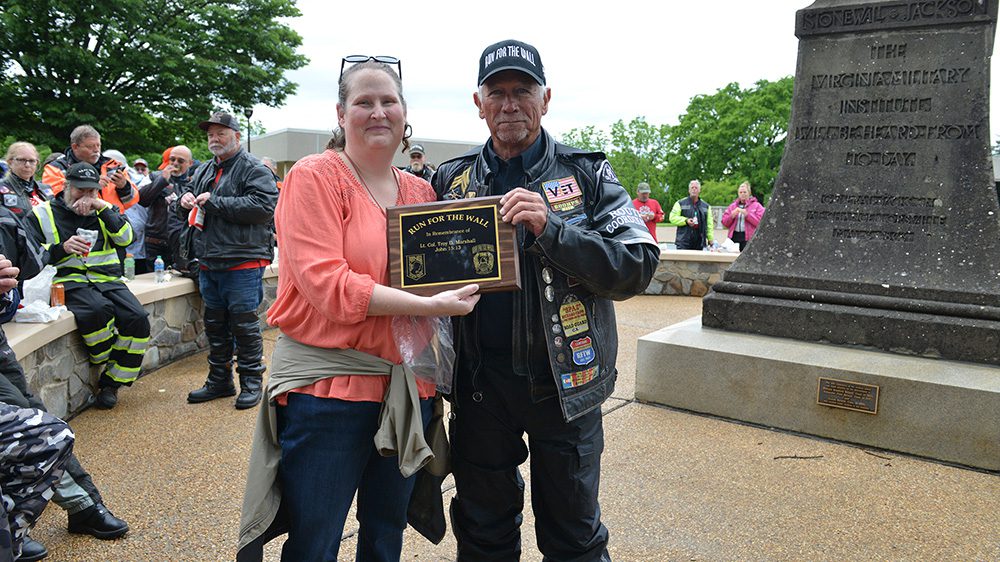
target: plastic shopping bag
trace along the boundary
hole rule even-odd
[[[434,383],[439,391],[446,394],[451,392],[453,377],[453,367],[455,359],[452,323],[450,317],[430,317],[396,316],[392,319],[393,337],[398,348],[404,364],[410,368],[418,379]]]
[[[28,322],[41,323],[55,321],[66,308],[65,306],[49,307],[52,283],[57,270],[51,265],[46,265],[39,274],[23,283],[23,298],[22,303],[23,307],[18,310],[14,317],[14,322]]]

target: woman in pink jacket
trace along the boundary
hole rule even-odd
[[[752,194],[749,183],[745,182],[738,187],[738,197],[727,208],[722,217],[722,225],[728,228],[728,236],[734,242],[738,243],[741,253],[753,235],[764,213],[765,209]]]

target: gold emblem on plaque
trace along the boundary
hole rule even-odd
[[[472,247],[474,264],[476,273],[480,275],[485,275],[494,271],[495,265],[495,246],[490,244],[480,244]]]
[[[409,279],[418,280],[424,277],[426,273],[424,254],[407,255],[407,264],[406,275]]]

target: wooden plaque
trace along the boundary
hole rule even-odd
[[[517,290],[521,288],[516,231],[513,226],[500,220],[499,197],[494,196],[393,207],[387,208],[388,250],[391,286],[417,294],[428,295],[474,283],[479,284],[481,293]]]

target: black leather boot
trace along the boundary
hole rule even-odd
[[[262,375],[266,369],[263,363],[263,340],[260,328],[259,319],[255,311],[242,313],[230,314],[232,332],[236,341],[237,353],[237,371],[239,375],[241,390],[234,405],[238,409],[247,409],[256,406],[261,400]]]
[[[22,551],[20,557],[16,559],[20,562],[36,562],[45,558],[49,554],[46,548],[40,543],[32,539],[28,536],[25,536],[22,545]]]
[[[102,504],[98,503],[77,513],[68,515],[68,532],[74,534],[87,534],[102,540],[112,540],[125,534],[129,529],[128,523],[117,517]]]
[[[235,395],[236,391],[233,381],[232,372],[232,362],[234,347],[233,333],[230,326],[230,318],[227,310],[221,309],[206,308],[204,316],[205,330],[209,345],[209,371],[207,379],[203,387],[190,392],[187,399],[189,403],[199,403]]]

